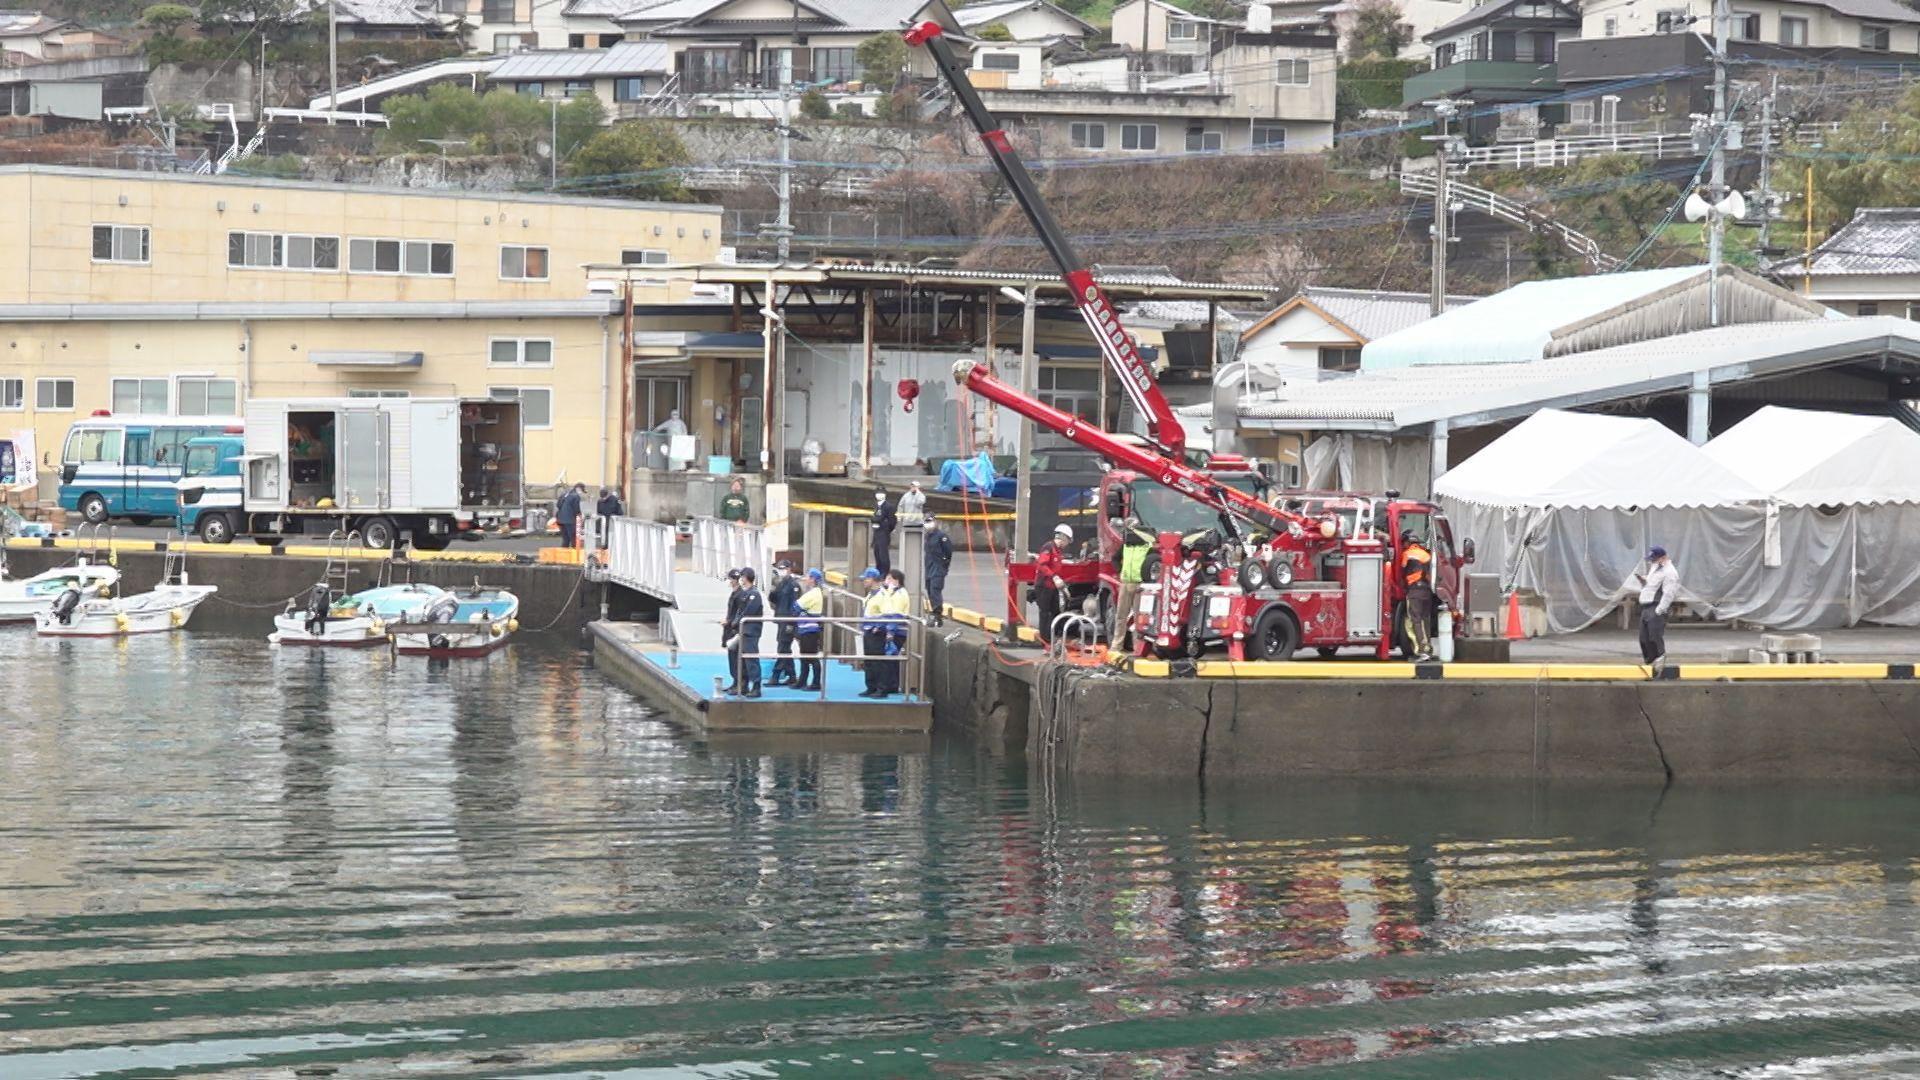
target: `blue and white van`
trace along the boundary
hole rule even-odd
[[[76,422],[69,430],[61,457],[59,504],[92,524],[127,517],[137,522],[174,518],[177,512],[177,483],[182,475],[187,444],[195,438],[243,431],[240,418],[96,415]]]
[[[182,531],[194,533],[206,543],[223,544],[232,542],[242,517],[242,465],[244,457],[244,440],[242,434],[224,434],[196,437],[186,444],[183,478],[177,484],[179,525]]]

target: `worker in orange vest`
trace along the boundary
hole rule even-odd
[[[1434,612],[1434,593],[1432,587],[1432,557],[1410,528],[1400,532],[1401,552],[1398,565],[1405,596],[1405,638],[1416,662],[1432,660],[1432,649],[1429,630]]]

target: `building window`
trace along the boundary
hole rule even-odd
[[[232,268],[265,269],[288,269],[334,271],[339,270],[339,237],[243,232],[229,232],[228,265]]]
[[[1617,36],[1618,28],[1618,19],[1614,16],[1606,16],[1603,21],[1603,36],[1610,38]]]
[[[609,49],[621,43],[624,39],[624,35],[620,33],[612,33],[608,34],[600,34],[597,38],[598,47],[604,49]]]
[[[521,82],[516,84],[515,88],[518,93],[535,98],[544,97],[544,86],[542,82],[532,81],[534,82]]]
[[[516,51],[523,47],[524,42],[522,34],[494,34],[493,39],[493,52],[498,55]]]
[[[1277,61],[1276,81],[1283,85],[1308,85],[1310,80],[1310,62],[1304,58],[1283,58]]]
[[[1920,302],[1909,302],[1906,306],[1905,310],[1907,319],[1915,321],[1920,321]]]
[[[1862,24],[1860,31],[1860,40],[1861,48],[1876,51],[1890,51],[1890,27]]]
[[[613,92],[615,102],[630,102],[643,100],[648,97],[645,77],[624,77],[614,80]]]
[[[621,265],[629,266],[662,265],[671,262],[670,253],[664,249],[623,249],[620,258]]]
[[[1219,132],[1210,132],[1199,126],[1188,127],[1185,142],[1186,150],[1191,153],[1219,151],[1223,149],[1223,135]]]
[[[1733,40],[1744,41],[1760,41],[1761,21],[1759,13],[1745,12],[1735,12],[1730,16],[1729,33]]]
[[[111,409],[113,413],[124,415],[163,415],[168,412],[169,394],[169,380],[162,378],[116,378],[111,381]]]
[[[516,23],[516,0],[483,0],[482,7],[482,21],[489,23]]]
[[[403,389],[351,388],[346,395],[350,398],[371,399],[406,399],[410,397],[410,391]]]
[[[1782,16],[1780,20],[1780,44],[1792,46],[1805,46],[1808,42],[1808,22],[1807,18]]]
[[[137,264],[147,264],[149,260],[150,231],[147,227],[108,225],[94,225],[92,231],[92,261]]]
[[[177,379],[175,389],[177,411],[180,415],[199,416],[228,416],[237,414],[237,384],[234,380],[199,377],[183,377]]]
[[[813,50],[814,80],[838,83],[850,81],[856,77],[857,69],[854,48],[818,48]]]
[[[563,96],[568,99],[572,99],[593,94],[592,82],[588,80],[566,80],[563,85]]]
[[[25,380],[20,378],[0,378],[0,410],[16,411],[24,409]]]
[[[1192,42],[1199,39],[1199,24],[1188,20],[1169,20],[1167,28],[1167,38],[1169,42],[1180,41]]]
[[[453,244],[443,242],[369,238],[352,238],[349,242],[349,271],[355,273],[402,274],[421,276],[451,276],[453,272]]]
[[[1878,316],[1879,312],[1879,304],[1876,302],[1859,302],[1856,306],[1856,315],[1864,317]]]
[[[36,382],[35,409],[43,411],[69,411],[73,409],[75,396],[75,381],[69,378],[40,378]]]
[[[1105,123],[1073,122],[1070,126],[1071,147],[1078,149],[1105,149],[1106,127]]]
[[[1157,140],[1158,126],[1154,124],[1121,124],[1121,149],[1126,150],[1152,151],[1157,149]]]
[[[493,339],[490,343],[490,364],[494,366],[532,366],[543,367],[552,366],[553,342],[549,339]]]
[[[1020,58],[1017,54],[1005,53],[984,53],[981,58],[981,66],[983,70],[998,71],[1018,71],[1021,67]]]
[[[513,245],[501,245],[500,277],[509,280],[546,280],[548,276],[548,249],[544,247]]]
[[[488,395],[495,400],[518,401],[521,405],[523,427],[529,429],[547,429],[552,427],[552,389],[545,387],[491,386]]]
[[[1253,149],[1284,150],[1286,142],[1286,127],[1279,125],[1255,123],[1252,128],[1251,139]]]
[[[1341,347],[1321,346],[1318,351],[1318,366],[1320,371],[1340,373],[1358,371],[1360,367],[1361,349],[1357,347]]]

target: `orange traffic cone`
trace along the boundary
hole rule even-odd
[[[1524,640],[1527,636],[1522,625],[1522,616],[1517,591],[1513,591],[1508,593],[1508,600],[1505,621],[1504,638],[1509,641]]]

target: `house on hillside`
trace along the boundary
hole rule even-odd
[[[1892,315],[1920,321],[1920,208],[1859,208],[1853,219],[1812,251],[1812,258],[1795,257],[1779,261],[1772,266],[1773,275],[1789,287],[1803,289],[1812,299],[1854,316]]]
[[[1050,74],[1039,89],[982,89],[987,106],[1010,126],[1019,126],[1058,149],[1096,154],[1175,154],[1238,150],[1305,151],[1323,148],[1331,143],[1335,101],[1335,38],[1324,33],[1238,32],[1220,37],[1220,46],[1199,70],[1187,75],[1156,77],[1125,69],[1125,57],[1074,66],[1071,76]]]
[[[792,85],[845,84],[863,79],[854,53],[861,43],[877,34],[896,33],[915,23],[937,21],[965,51],[967,38],[944,0],[657,0],[615,19],[630,40],[663,42],[672,52],[680,94],[769,91]],[[929,79],[937,74],[925,50],[909,50],[906,76]]]
[[[1453,99],[1479,106],[1524,105],[1557,97],[1561,91],[1557,63],[1560,44],[1577,36],[1582,22],[1578,7],[1556,0],[1494,0],[1474,8],[1423,37],[1431,49],[1430,68],[1405,80],[1402,102],[1409,107],[1435,99]],[[1543,104],[1535,107],[1474,111],[1464,122],[1464,133],[1471,143],[1541,138],[1563,117],[1564,105]]]
[[[340,40],[413,40],[445,36],[458,22],[458,15],[442,11],[433,0],[332,0],[332,16],[337,25]],[[305,0],[300,9],[323,20],[328,15],[329,0]]]
[[[1314,379],[1359,371],[1362,348],[1370,342],[1431,318],[1430,294],[1307,286],[1242,331],[1239,360],[1248,365],[1251,382],[1270,387],[1285,379]],[[1448,296],[1448,310],[1472,302],[1473,296]]]
[[[1631,0],[1590,0],[1584,5],[1580,35],[1560,48],[1558,78],[1572,100],[1563,134],[1616,134],[1628,131],[1687,133],[1691,116],[1711,110],[1711,62],[1706,45],[1695,33],[1712,34],[1710,0],[1666,0],[1650,6]],[[1920,54],[1920,12],[1895,0],[1756,0],[1736,5],[1731,22],[1728,54],[1735,60],[1784,61],[1800,67],[1881,67]],[[1649,73],[1667,73],[1664,78],[1648,79]]]
[[[1360,4],[1354,0],[1269,0],[1264,5],[1269,12],[1273,29],[1290,28],[1298,29],[1318,25],[1326,27],[1340,38],[1342,59],[1346,59],[1346,47]],[[1400,22],[1408,31],[1408,45],[1399,53],[1402,59],[1421,60],[1429,58],[1433,49],[1426,39],[1427,35],[1462,16],[1473,7],[1471,0],[1396,0],[1401,15]]]
[[[524,48],[609,48],[625,36],[612,19],[644,4],[647,0],[421,0],[421,6],[436,6],[440,12],[456,14],[464,26],[470,50],[500,55]]]
[[[517,92],[543,98],[569,99],[589,94],[599,97],[611,120],[636,118],[648,112],[649,102],[662,92],[672,74],[673,52],[661,42],[622,42],[608,49],[523,50],[503,57],[485,78],[491,86],[503,86]]]
[[[1129,0],[1114,7],[1111,28],[1112,41],[1131,50],[1148,63],[1143,70],[1182,74],[1205,70],[1210,57],[1224,45],[1235,25],[1195,14],[1164,0]]]
[[[953,9],[953,14],[960,26],[969,34],[976,34],[985,27],[994,25],[1005,26],[1014,42],[1035,42],[1050,44],[1062,41],[1082,41],[1096,29],[1089,23],[1047,0],[986,0]]]

